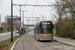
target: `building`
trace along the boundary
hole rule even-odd
[[[1,13],[0,16],[0,34],[2,31],[1,20]]]
[[[1,27],[1,13],[0,15],[0,29]]]
[[[20,28],[20,19],[21,21],[20,17],[16,16],[13,16],[13,27],[17,27],[15,28],[18,29]],[[11,27],[11,16],[8,16],[8,14],[5,18],[6,24],[7,22],[10,27]]]
[[[5,18],[6,23],[10,24],[11,22],[11,16],[8,16],[8,14]],[[20,17],[16,16],[13,16],[13,21],[15,21],[14,24],[16,21],[20,21]]]
[[[33,31],[34,30],[34,26],[36,25],[33,24],[30,24],[26,25],[29,30]]]

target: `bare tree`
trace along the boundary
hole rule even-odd
[[[68,29],[67,28],[70,28],[72,30],[70,31],[71,33],[75,33],[74,31],[75,31],[75,0],[56,0],[56,3],[54,5],[58,5],[54,7],[56,11],[56,14],[53,15],[54,17],[57,21],[56,21],[56,27],[59,34],[60,32],[66,33]],[[75,34],[72,34],[75,35]],[[63,31],[63,30],[65,30]],[[64,32],[65,31],[65,32]]]
[[[5,22],[4,21],[2,26],[4,30],[7,30],[8,26],[9,25]]]

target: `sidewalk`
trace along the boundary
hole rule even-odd
[[[62,38],[54,36],[54,40],[55,40],[62,43],[70,45],[75,46],[75,40],[68,38]]]
[[[33,35],[30,31],[29,33],[24,35],[17,41],[15,43],[12,49],[10,50],[37,50],[37,49],[33,43],[32,44],[31,39]],[[34,40],[33,42],[35,42]]]

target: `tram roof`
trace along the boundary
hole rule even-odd
[[[40,21],[43,22],[53,22],[51,21]]]
[[[42,21],[35,23],[38,24],[42,22],[53,22],[51,21]]]

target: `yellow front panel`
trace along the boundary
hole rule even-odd
[[[52,24],[48,22],[49,23],[41,23],[44,24]]]
[[[46,37],[52,37],[54,35],[52,34],[42,34],[39,36]]]

